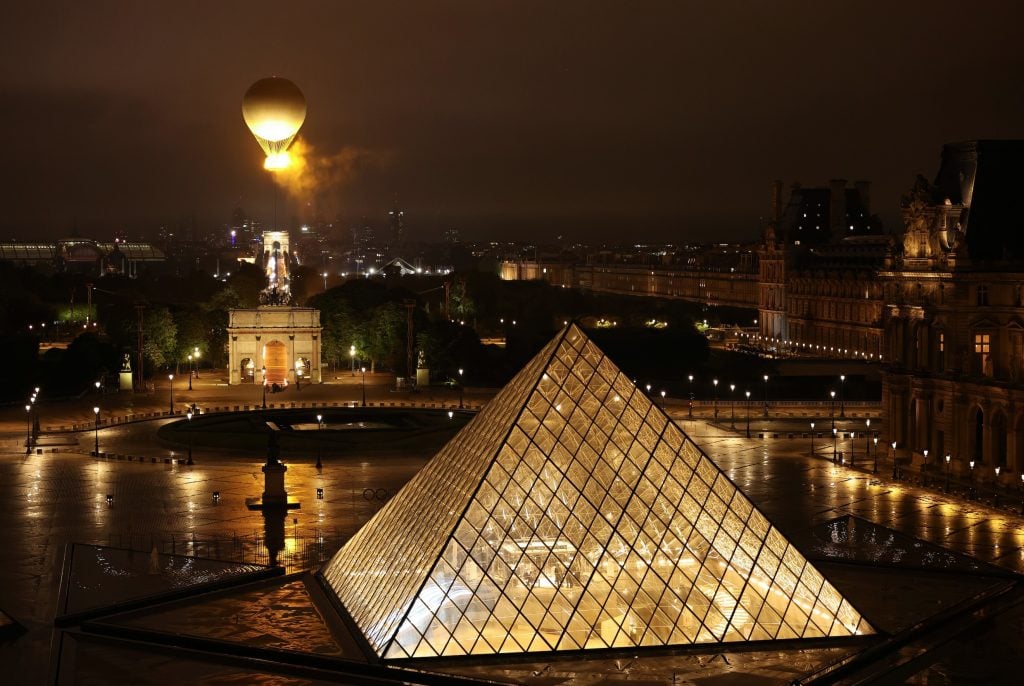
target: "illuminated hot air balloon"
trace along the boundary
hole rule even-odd
[[[290,80],[277,77],[271,77],[258,80],[248,89],[243,98],[242,111],[244,121],[257,140],[267,156],[263,166],[268,169],[281,169],[288,166],[289,160],[287,150],[301,127],[306,115],[306,101],[300,89]]]

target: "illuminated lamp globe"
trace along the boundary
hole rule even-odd
[[[287,166],[288,157],[286,152],[304,122],[307,110],[305,98],[297,86],[290,80],[278,77],[271,77],[258,80],[245,92],[242,104],[242,115],[246,124],[267,156],[266,168],[282,168]]]

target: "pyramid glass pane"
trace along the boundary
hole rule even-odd
[[[379,655],[386,658],[587,649],[849,635],[873,631],[847,600],[783,537],[705,454],[614,366],[576,325],[570,325],[553,340],[326,565],[321,574]]]

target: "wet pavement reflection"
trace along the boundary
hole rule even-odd
[[[14,452],[0,454],[0,498],[6,505],[4,526],[0,528],[0,544],[5,560],[0,569],[0,607],[25,625],[29,633],[14,644],[0,645],[0,660],[34,679],[45,675],[64,544],[74,542],[150,549],[170,543],[176,553],[202,550],[203,542],[264,538],[263,514],[247,509],[245,500],[261,496],[263,455],[223,455],[212,449],[194,449],[195,466],[163,463],[163,456],[181,450],[158,443],[154,436],[158,421],[106,430],[102,438],[106,451],[160,457],[156,463],[92,458],[86,452],[30,455]],[[904,536],[920,539],[1016,572],[1024,572],[1024,520],[1012,513],[888,479],[885,468],[876,475],[809,455],[808,440],[751,438],[699,421],[680,421],[682,427],[776,525],[801,549],[830,556],[822,541],[821,527],[851,514]],[[281,523],[281,561],[286,565],[304,562],[309,541],[327,539],[339,546],[421,468],[431,454],[409,450],[401,454],[326,456],[321,471],[315,468],[316,454],[288,459],[287,491],[301,502],[301,509],[289,512]],[[765,666],[791,676],[800,669],[799,656],[764,655]],[[81,657],[101,666],[107,664],[105,648],[91,645]],[[708,676],[724,667],[703,664],[694,656],[695,671]],[[1012,613],[1000,620],[1008,630],[1020,629],[1021,617]],[[885,535],[875,528],[876,543]]]

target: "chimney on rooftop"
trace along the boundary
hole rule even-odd
[[[772,220],[777,227],[781,219],[782,187],[782,180],[776,180],[772,182],[771,199],[771,214]]]

